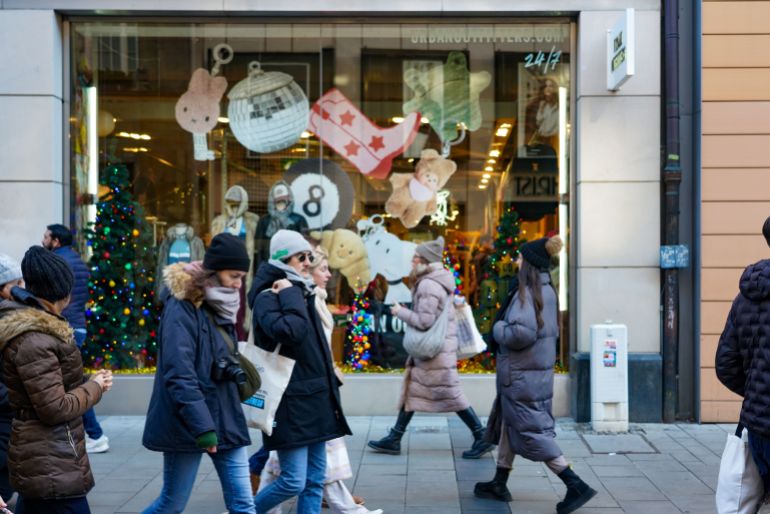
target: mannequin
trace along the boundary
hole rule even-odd
[[[305,235],[308,230],[308,224],[304,217],[299,214],[293,212],[294,200],[292,192],[288,184],[281,180],[273,185],[268,195],[268,213],[261,218],[256,228],[256,258],[259,263],[267,261],[269,257],[269,241],[273,234],[281,229],[293,230]]]
[[[249,204],[248,193],[242,186],[234,185],[227,190],[224,199],[224,213],[215,217],[211,224],[211,232],[213,237],[222,232],[227,232],[244,240],[250,259],[250,269],[241,288],[241,304],[236,324],[236,328],[240,340],[245,340],[249,329],[251,316],[246,300],[246,292],[250,289],[254,272],[255,234],[260,216],[248,211]]]
[[[202,260],[205,253],[205,248],[204,244],[200,238],[195,236],[193,227],[183,223],[178,223],[167,230],[166,235],[160,245],[158,253],[158,263],[156,277],[156,297],[161,298],[160,292],[163,284],[162,275],[163,269],[167,266],[179,262],[188,262]]]

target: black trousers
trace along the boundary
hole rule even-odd
[[[20,495],[14,512],[16,514],[91,514],[89,506],[86,497],[50,500],[44,499],[23,499]]]

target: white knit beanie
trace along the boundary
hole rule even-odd
[[[5,254],[0,254],[0,286],[12,281],[17,280],[22,278],[21,265],[9,256]]]
[[[312,248],[310,244],[300,233],[291,230],[281,229],[276,232],[270,240],[270,260],[281,261],[294,255],[303,252],[312,252]]]

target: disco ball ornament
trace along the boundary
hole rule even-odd
[[[307,126],[309,114],[309,102],[302,89],[290,75],[278,71],[264,72],[258,62],[254,61],[249,64],[248,77],[236,84],[228,95],[229,100],[228,115],[230,126],[237,140],[245,147],[255,152],[266,153],[278,151],[289,147],[296,143]]]

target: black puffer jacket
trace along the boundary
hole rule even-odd
[[[740,418],[742,423],[750,430],[770,438],[770,260],[762,260],[746,268],[740,280],[740,292],[734,300],[718,345],[716,357],[716,373],[721,382],[732,391],[744,397]]]
[[[280,354],[296,361],[290,381],[276,413],[274,428],[271,436],[263,436],[264,446],[269,450],[292,449],[352,434],[342,411],[337,379],[334,371],[331,353],[314,305],[314,296],[304,296],[302,286],[294,285],[277,293],[270,290],[274,281],[287,277],[283,271],[264,262],[257,271],[250,296],[252,302],[254,339],[259,347],[269,351],[275,350],[277,344],[282,344]]]

